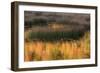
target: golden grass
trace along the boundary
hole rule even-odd
[[[24,56],[25,54],[24,60],[27,61],[37,61],[52,60],[57,60],[72,59],[79,59],[90,58],[90,32],[86,32],[84,36],[80,39],[79,40],[65,41],[50,42],[36,41],[27,42],[23,43],[26,45],[24,47],[25,51],[23,52],[25,52]]]

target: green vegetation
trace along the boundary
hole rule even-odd
[[[58,32],[60,31],[56,31],[54,32],[30,32],[28,37],[30,41],[31,40],[36,40],[34,39],[45,41],[51,41],[64,40],[69,40],[78,39],[84,35],[84,32],[77,31],[73,31],[65,32],[67,31],[62,31]]]

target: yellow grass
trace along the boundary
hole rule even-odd
[[[23,52],[25,52],[24,56],[25,54],[24,60],[27,61],[37,61],[52,60],[56,60],[67,59],[65,60],[70,59],[79,59],[90,58],[90,32],[86,32],[84,36],[80,39],[79,40],[65,41],[50,42],[36,41],[27,42],[23,43],[26,45],[24,47],[25,51]]]

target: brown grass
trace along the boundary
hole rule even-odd
[[[52,60],[56,60],[71,59],[79,59],[90,58],[90,32],[86,32],[84,36],[80,39],[79,40],[65,41],[50,42],[36,41],[32,41],[23,43],[25,44],[24,49],[25,49],[24,54],[25,55],[24,60],[27,61],[37,61]]]

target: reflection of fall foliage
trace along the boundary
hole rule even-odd
[[[79,40],[65,41],[50,42],[38,41],[25,42],[25,56],[24,60],[27,61],[36,61],[49,60],[53,60],[68,59],[79,59],[90,58],[90,33],[88,32],[86,32],[84,36],[80,39]]]

